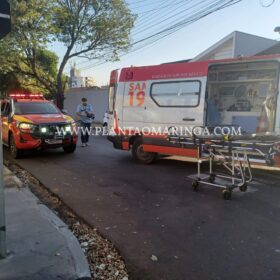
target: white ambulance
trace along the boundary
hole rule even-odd
[[[131,150],[134,158],[141,163],[152,163],[156,159],[158,154],[186,156],[195,158],[197,153],[195,148],[184,149],[178,145],[170,143],[167,139],[166,131],[170,128],[176,128],[200,126],[226,125],[239,126],[245,133],[268,132],[280,132],[280,126],[279,68],[280,55],[263,56],[211,61],[175,63],[141,67],[133,67],[116,70],[111,73],[109,98],[109,112],[110,116],[109,131],[113,132],[108,137],[116,149]]]

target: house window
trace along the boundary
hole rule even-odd
[[[171,82],[153,83],[151,87],[151,96],[154,101],[158,106],[163,107],[196,107],[199,105],[200,93],[201,84],[200,81],[181,81],[179,82]]]

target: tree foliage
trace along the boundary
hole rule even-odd
[[[6,44],[0,44],[0,73],[1,77],[14,77],[17,82],[17,87],[28,90],[32,92],[37,92],[48,93],[56,91],[55,82],[56,82],[57,72],[58,58],[56,54],[46,49],[40,48],[32,50],[32,56],[25,56],[23,52],[19,52],[15,49],[12,49],[6,46]],[[10,88],[16,88],[11,85]],[[5,41],[10,43],[12,41]],[[2,84],[4,81],[2,79]]]
[[[51,41],[52,25],[50,24],[51,18],[43,15],[49,14],[51,6],[46,0],[33,0],[23,1],[11,0],[12,14],[12,33],[0,42],[0,70],[2,74],[11,73],[16,77],[21,87],[32,91],[51,92],[56,91],[56,81],[58,57],[52,52],[46,49],[47,44]]]
[[[8,69],[32,80],[36,80],[37,85],[54,94],[58,97],[58,106],[63,107],[63,95],[65,88],[65,77],[63,74],[64,69],[69,59],[76,57],[85,57],[91,59],[96,59],[117,60],[119,53],[127,50],[130,45],[130,32],[134,24],[135,17],[128,8],[124,0],[11,0],[13,27],[12,33],[4,41],[0,42],[0,62],[4,59],[6,60],[0,69]],[[66,47],[58,68],[55,64],[58,63],[58,58],[46,49],[54,42],[62,43]]]
[[[63,94],[61,77],[64,69],[69,59],[79,56],[86,57],[90,59],[105,58],[109,60],[116,60],[119,52],[125,50],[129,47],[130,39],[129,35],[134,23],[134,17],[123,0],[58,0],[54,8],[54,26],[56,27],[55,34],[57,40],[65,45],[66,50],[59,68],[57,80],[58,94]]]
[[[9,92],[19,88],[21,86],[20,83],[20,82],[17,77],[13,72],[6,72],[4,73],[0,73],[0,98],[5,98]]]

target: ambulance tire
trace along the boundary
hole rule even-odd
[[[13,134],[11,132],[9,139],[9,143],[10,155],[13,157],[11,158],[17,159],[21,158],[22,154],[23,154],[22,150],[18,149],[15,142]]]
[[[65,146],[63,148],[64,152],[70,154],[70,153],[74,153],[76,149],[76,144],[71,144],[73,145]]]
[[[140,139],[136,139],[132,146],[132,156],[134,160],[140,163],[145,164],[150,164],[152,163],[157,159],[158,155],[157,153],[148,152],[144,152],[143,149],[142,144],[142,140]]]

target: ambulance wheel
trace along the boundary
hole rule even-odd
[[[226,200],[230,200],[232,195],[232,191],[228,189],[224,189],[226,190],[223,190],[222,194],[224,199]]]
[[[241,186],[240,185],[239,190],[242,192],[246,192],[248,187],[247,188],[247,184],[245,184]]]
[[[146,153],[143,149],[143,145],[141,139],[136,139],[132,146],[132,155],[134,160],[140,163],[146,164],[150,164],[154,162],[157,158],[157,153],[147,152]]]
[[[15,142],[14,138],[12,134],[10,134],[9,143],[10,155],[11,153],[12,158],[17,159],[19,159],[22,155],[22,150],[18,149]]]
[[[73,145],[65,146],[64,145],[63,149],[65,153],[70,153],[68,154],[73,153],[74,153],[76,149],[76,144],[71,144]]]
[[[192,187],[194,192],[197,192],[199,189],[199,183],[196,179],[194,182],[193,180]]]

